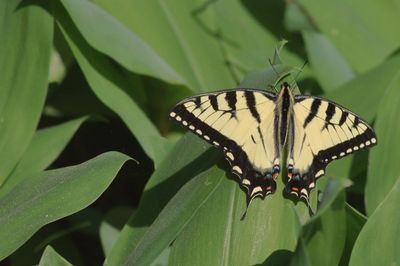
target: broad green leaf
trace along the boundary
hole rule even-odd
[[[373,122],[384,94],[391,87],[395,77],[400,73],[400,56],[395,56],[387,61],[383,64],[373,69],[338,88],[327,93],[324,97],[333,101],[349,109],[363,118],[370,123]],[[343,177],[347,178],[354,177],[366,169],[366,165],[354,159],[358,156],[365,159],[365,152],[359,152],[356,156],[352,155],[337,161],[332,162],[327,169],[327,175],[338,177]],[[378,133],[378,141],[381,139]],[[374,150],[378,148],[376,147],[371,149]]]
[[[126,262],[128,265],[148,265],[157,258],[158,255],[170,244],[193,218],[196,213],[213,193],[215,193],[217,187],[225,177],[225,171],[215,167],[202,173],[186,183],[172,199],[168,203],[158,216],[157,218],[149,228],[138,243]]]
[[[106,259],[105,264],[112,265],[124,265],[147,230],[167,203],[185,183],[193,177],[207,169],[212,165],[216,163],[220,157],[219,153],[209,149],[211,147],[207,143],[191,133],[188,133],[178,141],[165,159],[155,171],[146,185],[138,209],[123,228],[115,245]]]
[[[351,256],[349,266],[364,265],[400,265],[400,255],[399,251],[400,241],[400,233],[399,228],[400,218],[400,214],[398,206],[400,201],[400,178],[398,178],[389,193],[381,202],[376,209],[371,215],[362,229],[355,243]]]
[[[4,182],[23,154],[30,142],[40,117],[46,95],[49,66],[53,34],[53,22],[51,16],[41,7],[33,5],[21,5],[21,0],[10,0],[8,1],[0,1],[0,36],[2,36],[2,43],[0,47],[0,157],[1,164],[0,171],[0,185]]]
[[[305,15],[304,11],[301,7],[297,2],[287,2],[286,4],[286,8],[284,16],[284,20],[285,28],[286,28],[290,31],[314,31],[317,29],[316,28],[312,21]]]
[[[293,30],[300,31],[303,37],[309,61],[318,82],[325,91],[329,91],[349,81],[355,77],[352,69],[343,57],[337,50],[328,38],[324,34],[320,32],[297,2],[289,2],[286,10],[285,17],[286,25]]]
[[[345,245],[346,235],[346,213],[344,207],[345,200],[344,193],[344,188],[348,185],[347,181],[331,179],[324,191],[324,193],[320,208],[314,217],[307,222],[302,228],[298,244],[290,265],[338,265]]]
[[[224,177],[217,186],[213,194],[208,198],[179,235],[173,244],[170,256],[170,265],[251,265],[263,263],[268,257],[280,250],[294,251],[296,245],[298,233],[295,229],[296,218],[293,211],[294,203],[290,200],[283,197],[283,183],[278,181],[277,192],[272,196],[268,197],[264,200],[256,199],[251,203],[245,219],[241,222],[241,217],[246,207],[245,192],[240,189],[236,179],[232,180]],[[300,213],[307,211],[304,203],[299,203],[296,207]],[[209,176],[210,180],[216,176]]]
[[[193,92],[197,92],[213,90],[232,87],[235,85],[234,80],[229,70],[226,65],[226,59],[221,47],[219,38],[212,33],[215,32],[216,19],[212,8],[204,8],[206,4],[203,0],[189,1],[181,0],[159,1],[148,1],[136,0],[132,1],[118,0],[111,1],[105,0],[96,0],[96,2],[108,12],[117,18],[142,39],[157,53],[181,76],[186,80],[189,87]]]
[[[316,31],[303,31],[302,35],[304,39],[306,49],[311,66],[316,78],[324,91],[329,91],[353,79],[355,75],[352,69],[340,53],[336,49],[325,35]]]
[[[72,266],[72,264],[71,264],[55,251],[51,246],[47,246],[44,252],[43,253],[41,260],[40,258],[39,266]]]
[[[165,156],[170,146],[169,142],[161,136],[157,129],[127,92],[129,89],[129,85],[118,70],[109,61],[107,57],[93,49],[84,39],[74,26],[64,9],[61,5],[55,2],[54,7],[57,20],[62,32],[70,47],[91,88],[99,99],[108,107],[121,117],[121,118],[138,140],[148,156],[154,160],[156,167]]]
[[[344,0],[333,1],[327,0],[305,0],[300,2],[316,25],[331,41],[337,49],[345,58],[356,72],[364,72],[380,64],[392,53],[399,48],[400,42],[400,35],[394,33],[398,31],[400,6],[398,2],[389,0],[376,1],[374,0],[354,0],[350,1]]]
[[[362,214],[358,211],[346,203],[345,210],[346,208],[346,226],[347,230],[346,237],[346,241],[344,249],[340,263],[340,265],[349,265],[350,256],[355,242],[362,228],[368,219]]]
[[[241,73],[239,80],[243,79],[243,74],[269,66],[269,58],[272,62],[272,52],[275,48],[276,44],[284,38],[288,40],[288,44],[284,48],[280,54],[286,64],[300,67],[304,63],[304,59],[300,58],[298,49],[294,49],[296,44],[298,44],[296,36],[286,31],[282,23],[285,6],[284,1],[251,1],[229,0],[220,0],[218,1],[212,1],[195,11],[195,16],[199,16],[203,12],[208,9],[215,10],[217,29],[213,31],[209,29],[219,40],[226,54],[227,59],[231,66],[238,69]],[[264,88],[269,84],[264,84]]]
[[[52,170],[34,174],[17,185],[7,194],[0,199],[0,239],[8,239],[0,245],[0,259],[4,258],[13,252],[38,230],[45,225],[49,223],[74,213],[86,207],[97,199],[101,194],[110,184],[122,166],[129,158],[125,155],[115,152],[108,152],[79,165]]]
[[[17,184],[22,180],[31,174],[44,170],[58,157],[81,124],[86,118],[79,118],[59,125],[37,130],[33,138],[27,149],[19,162],[4,185],[0,190],[0,197],[6,194]]]
[[[61,0],[61,2],[66,9],[72,20],[81,33],[83,38],[95,49],[111,57],[126,68],[133,72],[151,76],[173,83],[186,84],[185,79],[172,68],[170,64],[163,59],[148,43],[126,27],[116,19],[108,14],[96,5],[86,0]]]
[[[392,188],[399,176],[398,165],[397,159],[400,157],[400,142],[397,140],[400,134],[400,92],[399,88],[400,80],[400,73],[397,73],[392,79],[380,103],[375,124],[375,127],[378,140],[378,144],[371,152],[369,168],[365,194],[365,199],[367,214],[371,215],[379,204],[386,196]]]

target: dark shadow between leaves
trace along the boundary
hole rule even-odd
[[[319,96],[323,94],[324,92],[320,87],[316,80],[312,78],[303,78],[305,79],[296,80],[296,82],[302,94],[307,95]]]
[[[254,266],[282,266],[289,265],[294,252],[287,250],[282,249],[280,250],[276,250],[268,257],[267,257],[265,261],[259,264],[255,264]]]

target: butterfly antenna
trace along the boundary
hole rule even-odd
[[[297,73],[293,80],[293,82],[290,87],[292,88],[293,91],[296,87],[297,87],[296,82],[297,79],[302,72],[305,66],[306,66],[308,62],[306,59],[302,66]]]

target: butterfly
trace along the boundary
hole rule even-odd
[[[283,82],[279,91],[275,93],[262,90],[241,88],[202,94],[184,99],[175,106],[170,113],[170,117],[211,144],[223,150],[226,158],[230,163],[233,173],[239,177],[240,183],[247,191],[246,197],[247,209],[251,201],[256,197],[264,198],[268,195],[273,194],[276,189],[276,180],[281,170],[281,157],[286,144],[287,156],[286,163],[287,175],[286,192],[306,201],[309,208],[309,198],[311,190],[315,187],[317,180],[325,174],[325,169],[330,162],[344,157],[356,151],[377,145],[377,137],[370,125],[357,115],[345,108],[331,101],[318,97],[302,95],[294,95],[288,83]]]

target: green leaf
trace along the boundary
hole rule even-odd
[[[97,199],[101,194],[110,184],[122,166],[129,158],[125,155],[115,152],[108,152],[79,165],[38,173],[31,176],[18,184],[7,194],[0,199],[0,239],[8,239],[0,247],[0,259],[4,258],[10,254],[20,246],[40,228],[49,223],[76,212],[86,207]]]
[[[137,244],[135,248],[125,263],[132,265],[148,265],[157,258],[158,255],[178,236],[179,232],[185,228],[185,225],[191,221],[196,213],[213,193],[215,193],[217,187],[225,176],[225,171],[214,167],[209,170],[200,174],[185,184],[173,198],[169,202],[161,212]]]
[[[121,23],[96,5],[86,0],[61,0],[61,2],[66,9],[72,20],[81,33],[83,37],[93,48],[111,57],[130,71],[159,78],[165,81],[172,83],[186,84],[185,79],[174,70],[149,44],[127,28]]]
[[[137,210],[124,227],[120,234],[116,244],[109,255],[106,259],[105,263],[109,265],[123,265],[130,257],[136,246],[141,240],[148,228],[153,222],[166,204],[187,181],[210,167],[217,162],[221,155],[213,150],[209,150],[210,146],[192,133],[188,133],[178,141],[174,147],[165,159],[155,171],[146,185],[139,206]]]
[[[277,193],[263,200],[255,199],[250,206],[245,219],[241,222],[241,217],[246,207],[245,192],[240,189],[236,179],[223,178],[211,196],[207,198],[203,205],[195,214],[174,242],[172,248],[170,256],[170,265],[252,265],[262,263],[269,257],[282,250],[291,251],[295,249],[298,233],[295,225],[297,221],[293,211],[294,206],[293,202],[283,197],[283,183],[278,182]],[[296,206],[297,211],[302,215],[307,214],[305,204],[301,203]],[[210,180],[217,176],[209,176]]]
[[[123,23],[133,32],[142,39],[157,53],[181,76],[185,79],[190,89],[194,92],[199,92],[219,89],[233,87],[235,83],[230,71],[226,66],[226,59],[221,47],[220,41],[214,34],[216,26],[216,18],[212,8],[203,8],[208,5],[201,0],[193,1],[183,1],[179,0],[167,1],[148,1],[136,0],[132,1],[118,0],[111,1],[105,0],[96,0],[96,2],[108,12],[116,17]]]
[[[217,28],[214,32],[225,52],[228,62],[243,73],[238,77],[241,81],[243,74],[269,66],[269,58],[275,65],[281,62],[273,62],[273,52],[278,42],[285,38],[290,42],[278,53],[287,65],[300,66],[304,63],[304,59],[300,58],[293,47],[297,44],[295,36],[287,32],[282,23],[283,18],[282,14],[285,8],[285,3],[282,1],[251,1],[229,0],[219,0],[217,1],[209,1],[208,4],[204,4],[203,9],[214,9],[215,11]],[[196,14],[201,13],[200,7]],[[269,12],[268,16],[264,15]],[[266,84],[262,87],[265,88]]]
[[[286,4],[286,8],[284,18],[284,23],[286,28],[290,31],[316,31],[316,28],[312,21],[307,17],[300,5],[296,2],[287,2]]]
[[[385,94],[383,96],[380,103],[375,124],[375,128],[378,140],[378,144],[377,147],[373,148],[370,154],[370,161],[367,181],[365,193],[367,214],[371,215],[379,204],[386,196],[392,188],[399,176],[398,165],[397,165],[400,154],[400,142],[395,140],[400,136],[400,119],[399,115],[400,111],[400,91],[398,85],[400,82],[400,73],[393,76]]]
[[[396,1],[385,0],[381,1],[368,1],[356,0],[352,1],[342,0],[337,1],[323,0],[305,0],[300,2],[316,25],[333,44],[337,49],[345,58],[356,72],[364,72],[380,64],[392,53],[399,48],[400,40],[400,35],[394,33],[398,31],[400,6]]]
[[[386,197],[379,205],[369,218],[360,233],[355,243],[351,256],[349,265],[400,265],[400,252],[399,254],[400,238],[399,226],[400,220],[400,213],[398,209],[398,205],[400,201],[400,178],[397,178],[397,180]]]
[[[328,38],[323,34],[316,31],[303,31],[302,35],[304,39],[306,49],[311,66],[317,80],[321,86],[325,91],[329,91],[353,79],[355,75],[352,69],[343,57],[332,44]]]
[[[290,2],[287,7],[285,20],[288,27],[293,30],[300,31],[304,40],[306,51],[316,79],[325,91],[329,91],[353,79],[355,75],[352,69],[347,62],[327,37],[323,33],[319,32],[317,28],[310,19],[305,12],[297,2]]]
[[[315,216],[306,223],[302,228],[298,245],[291,261],[291,265],[338,265],[345,245],[346,235],[346,213],[344,207],[345,200],[344,189],[348,185],[348,181],[331,179],[325,188],[322,201],[318,211]]]
[[[47,246],[40,260],[39,265],[40,266],[71,266],[73,265],[66,260],[54,250],[51,246]]]
[[[108,107],[121,117],[121,118],[138,140],[148,156],[154,160],[156,167],[162,159],[163,159],[171,145],[166,139],[162,137],[156,128],[137,104],[128,94],[129,85],[120,72],[109,61],[107,57],[93,49],[83,38],[74,26],[64,9],[61,5],[55,2],[54,7],[57,20],[62,32],[70,47],[91,88],[99,99]]]
[[[34,5],[22,6],[19,0],[11,0],[9,1],[0,1],[0,36],[3,36],[0,48],[0,145],[0,159],[1,163],[0,172],[0,185],[4,182],[28,146],[33,135],[40,117],[46,94],[50,57],[53,35],[53,22],[51,17],[43,8]]]
[[[6,194],[17,184],[32,173],[40,172],[45,169],[58,157],[79,127],[86,118],[79,118],[59,125],[37,130],[33,138],[27,149],[19,162],[4,185],[0,190],[0,197]]]

